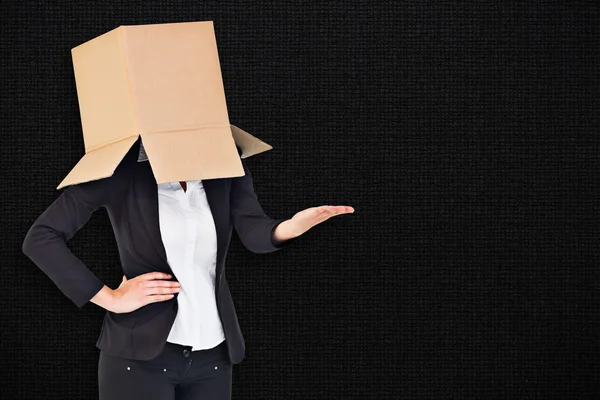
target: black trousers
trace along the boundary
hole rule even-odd
[[[151,360],[144,361],[127,359],[113,356],[101,351],[98,366],[99,400],[230,400],[232,384],[232,365],[228,358],[226,342],[224,341],[213,349],[191,351],[191,347],[167,342],[164,349],[159,356]]]

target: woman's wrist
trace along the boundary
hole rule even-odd
[[[293,231],[293,222],[288,219],[278,224],[273,232],[273,240],[276,242],[282,242],[298,237],[299,235]]]
[[[107,286],[105,285],[90,301],[99,306],[109,311],[113,310],[113,306],[115,301],[115,291]]]

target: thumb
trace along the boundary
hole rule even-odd
[[[126,282],[127,280],[126,276],[124,274],[123,277],[122,282]]]

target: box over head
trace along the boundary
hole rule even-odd
[[[57,188],[111,176],[127,152],[140,136],[157,183],[177,181],[243,176],[244,172],[236,146],[242,148],[242,159],[269,150],[271,146],[230,123],[228,114],[214,30],[213,21],[121,26],[72,49],[72,56],[86,153]]]

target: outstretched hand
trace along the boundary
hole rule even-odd
[[[334,216],[350,213],[354,213],[354,208],[349,206],[335,206],[323,205],[325,206],[311,207],[297,213],[290,219],[285,221],[278,225],[274,232],[275,238],[278,240],[284,241],[301,235],[313,227],[321,223]]]

